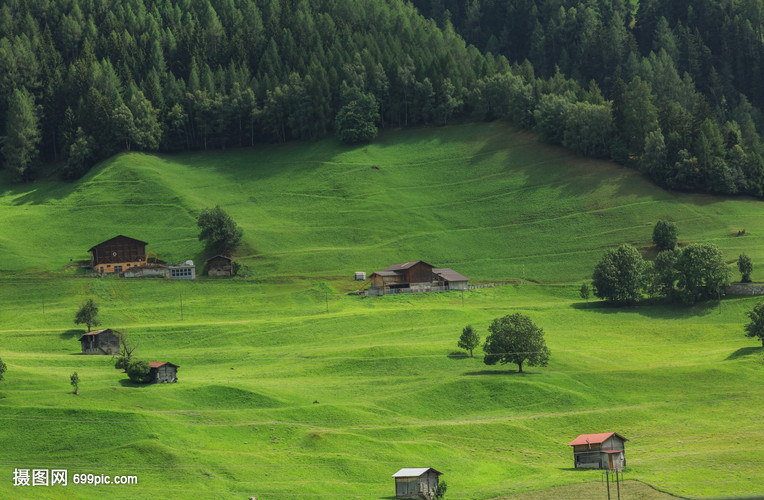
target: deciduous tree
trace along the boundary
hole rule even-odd
[[[751,282],[751,276],[753,269],[753,264],[750,258],[744,253],[740,254],[737,265],[740,273],[741,273],[741,282]]]
[[[470,351],[470,357],[473,357],[473,350],[479,345],[480,341],[479,337],[471,325],[467,325],[463,330],[457,345],[462,349]]]
[[[676,247],[678,235],[677,225],[672,222],[663,220],[659,220],[654,227],[652,237],[652,239],[659,251],[668,250],[672,250]]]
[[[197,220],[197,226],[201,229],[198,239],[205,242],[209,250],[218,253],[226,255],[230,255],[240,243],[243,235],[243,231],[231,217],[231,216],[218,206],[217,207],[204,209],[199,216]]]
[[[745,327],[746,336],[760,339],[762,343],[762,347],[764,347],[764,302],[760,302],[754,306],[753,310],[746,313],[750,320],[750,321]]]
[[[529,317],[520,313],[516,313],[499,318],[494,319],[489,328],[490,333],[487,337],[483,348],[485,352],[484,363],[488,365],[512,363],[518,364],[518,372],[521,373],[524,362],[529,366],[547,366],[550,352],[545,343],[543,329],[535,325]]]
[[[74,324],[86,324],[88,333],[91,331],[91,327],[98,326],[100,323],[97,317],[100,310],[92,298],[83,303],[75,315]]]
[[[625,244],[615,249],[608,250],[595,267],[592,278],[592,282],[595,296],[614,303],[635,303],[641,298],[641,292],[644,281],[645,263],[637,249],[630,245]]]

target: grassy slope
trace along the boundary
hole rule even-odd
[[[332,296],[327,314],[322,290],[351,288],[350,272],[420,257],[482,279],[514,277],[524,262],[529,276],[551,282],[577,282],[587,274],[603,248],[625,240],[646,247],[650,234],[649,220],[675,217],[685,240],[716,240],[731,259],[743,249],[759,263],[760,202],[671,194],[655,189],[629,170],[574,158],[497,124],[388,135],[370,147],[347,150],[329,141],[240,152],[161,158],[132,154],[116,158],[76,185],[46,184],[6,189],[0,201],[4,277],[0,277],[0,354],[10,369],[1,385],[0,496],[91,497],[102,495],[149,498],[161,492],[175,498],[254,495],[260,498],[389,497],[394,490],[390,476],[398,467],[431,465],[445,472],[451,498],[484,498],[600,479],[596,471],[571,471],[572,454],[565,444],[579,433],[614,429],[629,437],[627,477],[677,495],[711,496],[761,493],[762,441],[761,349],[741,335],[744,313],[755,299],[726,299],[722,306],[605,308],[580,303],[574,285],[513,285],[464,294],[440,294],[371,298]],[[119,232],[145,239],[162,258],[178,260],[202,254],[192,228],[194,211],[219,202],[245,227],[249,249],[245,258],[257,279],[184,282],[82,278],[54,271],[96,242]],[[461,327],[470,322],[484,335],[489,319],[513,311],[527,312],[544,328],[553,354],[550,366],[522,375],[451,354]],[[76,355],[78,332],[69,329],[74,308],[87,295],[101,303],[104,325],[130,332],[144,359],[172,361],[180,365],[180,384],[132,388],[104,357]],[[71,472],[138,474],[138,487],[13,489],[9,478],[13,467],[67,467]],[[80,397],[69,394],[68,375],[77,369],[82,380]],[[751,236],[733,239],[730,233],[744,226]],[[183,292],[184,318],[180,320],[178,298]]]

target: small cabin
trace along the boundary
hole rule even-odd
[[[356,272],[355,271],[354,276],[355,281],[365,281],[366,279],[366,272]]]
[[[592,468],[597,469],[620,470],[626,465],[625,456],[625,442],[629,440],[614,432],[605,432],[607,433],[585,434],[580,435],[568,444],[573,447],[574,453],[574,468]]]
[[[232,259],[222,255],[216,255],[216,256],[209,258],[206,262],[208,269],[207,276],[214,277],[219,277],[232,276],[233,272]]]
[[[167,362],[150,362],[150,369],[151,383],[173,383],[177,382],[177,370],[180,366]]]
[[[437,495],[439,484],[439,476],[443,474],[433,468],[403,468],[391,476],[395,479],[396,498],[418,498],[433,499]]]
[[[120,349],[119,342],[119,333],[110,329],[102,329],[104,330],[93,331],[82,335],[79,340],[81,344],[83,354],[92,354],[113,355],[118,354]]]
[[[94,246],[88,250],[91,254],[91,265],[92,269],[102,274],[122,273],[124,271],[144,264],[146,257],[146,242],[121,235],[119,235]]]

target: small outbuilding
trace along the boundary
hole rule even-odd
[[[355,281],[365,281],[366,279],[366,272],[356,272],[355,271],[354,276]]]
[[[468,290],[469,288],[468,284],[469,278],[449,268],[438,268],[433,270],[433,274],[436,276],[438,285],[443,287],[447,290]]]
[[[94,354],[111,355],[118,354],[120,349],[119,342],[119,333],[110,329],[104,329],[87,333],[81,336],[79,340],[81,344],[83,354]]]
[[[625,456],[625,442],[629,440],[614,432],[605,432],[607,433],[586,434],[580,435],[568,444],[574,448],[574,468],[590,468],[599,469],[620,470],[626,465]]]
[[[195,279],[195,266],[193,260],[188,260],[182,263],[169,265],[168,268],[167,266],[169,278],[174,279]]]
[[[173,383],[177,382],[177,370],[180,366],[167,362],[150,362],[150,369],[151,383]]]
[[[395,479],[396,498],[417,498],[433,499],[437,495],[439,484],[439,476],[443,474],[434,468],[403,468],[391,476]]]
[[[222,255],[217,255],[207,259],[206,263],[208,268],[208,276],[213,277],[233,276],[233,272],[232,259]]]

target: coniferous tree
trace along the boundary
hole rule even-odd
[[[39,152],[37,148],[40,141],[40,133],[34,97],[24,88],[14,90],[8,100],[8,109],[5,127],[5,135],[2,139],[1,151],[5,168],[13,171],[19,179],[28,179],[37,160]]]

